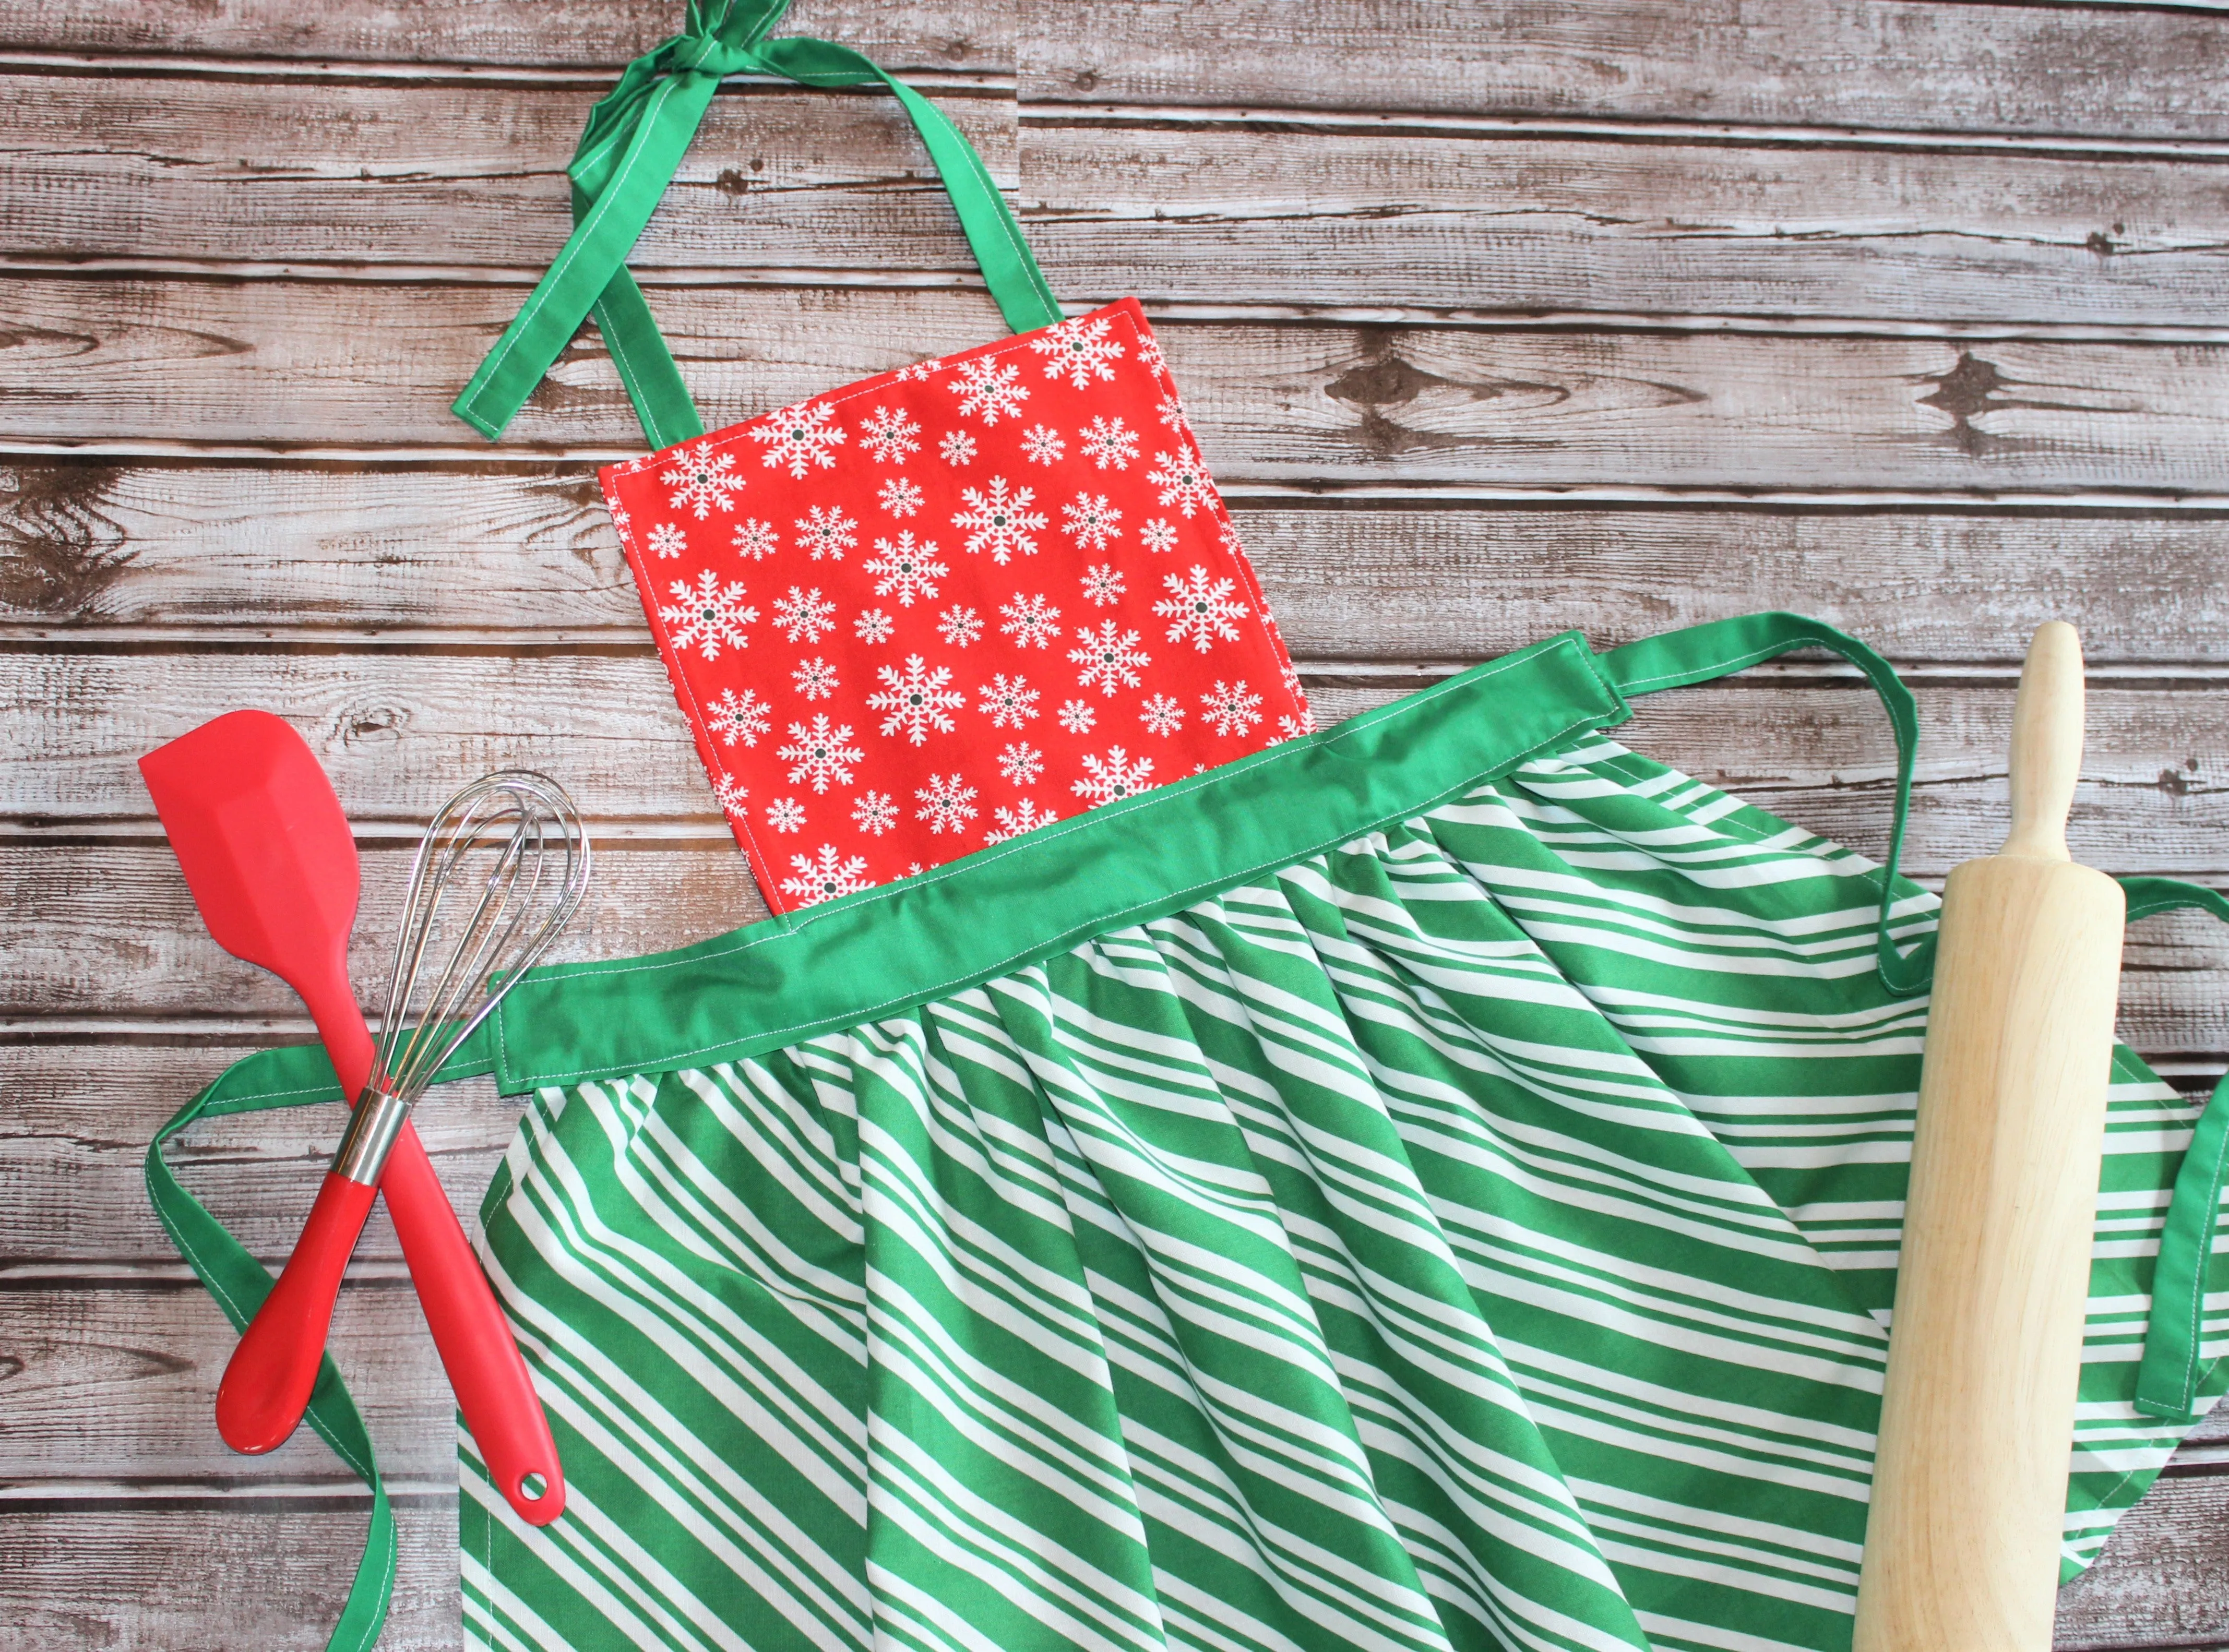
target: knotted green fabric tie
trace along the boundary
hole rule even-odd
[[[897,95],[938,169],[994,299],[1012,328],[1020,332],[1057,322],[1062,312],[996,186],[973,146],[934,106],[854,50],[806,36],[765,40],[788,0],[690,0],[684,31],[629,64],[614,89],[594,107],[569,167],[575,231],[452,409],[491,440],[499,436],[587,317],[594,317],[653,448],[703,435],[703,425],[626,261],[669,185],[723,77],[760,73],[824,88],[878,80]]]

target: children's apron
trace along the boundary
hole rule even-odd
[[[568,1467],[568,1512],[542,1530],[517,1522],[462,1440],[462,1587],[467,1642],[482,1649],[1846,1649],[1858,1574],[1938,902],[1896,874],[1917,733],[1910,695],[1862,643],[1790,615],[1723,621],[1599,654],[1565,633],[1320,733],[877,887],[665,955],[535,970],[456,1064],[530,1100],[483,1209],[485,1259],[534,1371]],[[2063,1554],[2067,1577],[2086,1564],[2228,1376],[2214,1253],[2228,1106],[2197,1111],[2123,1047],[2116,1053]],[[1855,662],[1889,705],[1899,748],[1890,863],[1883,867],[1615,744],[1631,699],[1810,647]],[[236,1321],[268,1278],[172,1179],[156,1145],[149,1185],[170,1233]],[[241,1061],[176,1118],[338,1098],[321,1053],[296,1047]],[[376,1631],[393,1544],[383,1497],[339,1645]],[[312,1418],[377,1491],[369,1440],[330,1369]],[[2229,901],[2192,886],[2135,879],[2129,915]]]
[[[604,491],[650,624],[720,804],[776,913],[882,883],[1256,750],[1311,727],[1304,696],[1142,311],[1134,298],[1066,320],[973,148],[935,107],[845,48],[806,39],[763,40],[787,0],[698,0],[684,35],[634,65],[593,114],[572,166],[578,224],[568,244],[454,406],[474,427],[497,436],[588,315],[594,313],[656,452],[602,471]],[[873,376],[707,436],[624,259],[660,199],[721,74],[748,70],[824,86],[878,79],[898,94],[938,167],[993,296],[1018,336]]]

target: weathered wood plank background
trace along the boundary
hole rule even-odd
[[[2095,674],[2079,852],[2107,868],[2229,882],[2229,19],[2223,5],[1790,0],[800,0],[794,27],[858,44],[938,98],[1012,192],[1064,299],[1144,298],[1320,708],[1334,717],[1566,625],[1605,643],[1760,605],[1804,608],[1874,639],[1916,683],[1926,727],[1911,853],[1924,877],[1991,843],[2014,667],[2030,627],[2055,613],[2082,625]],[[562,169],[588,101],[678,21],[677,0],[146,0],[0,9],[0,1647],[316,1646],[352,1566],[365,1501],[313,1441],[253,1461],[224,1452],[208,1418],[228,1337],[143,1206],[138,1161],[149,1133],[192,1088],[257,1041],[308,1032],[287,993],[205,938],[130,765],[144,749],[233,704],[269,706],[311,734],[363,834],[368,958],[394,906],[410,827],[463,777],[505,761],[546,763],[575,784],[610,855],[578,952],[639,951],[729,928],[762,913],[688,747],[590,474],[640,441],[594,336],[581,340],[501,449],[483,445],[445,407],[568,227]],[[998,323],[924,161],[888,99],[730,85],[635,259],[707,413],[723,421],[994,333]],[[1879,847],[1892,749],[1873,704],[1846,673],[1800,662],[1644,710],[1635,742],[1860,847]],[[366,1242],[337,1338],[399,1490],[404,1556],[389,1647],[453,1646],[458,1633],[449,1407],[384,1226]],[[2229,1417],[2208,1422],[2061,1606],[2063,1647],[2229,1647]],[[2155,920],[2131,937],[2122,1032],[2183,1085],[2209,1085],[2229,1053],[2229,942],[2200,921]],[[209,1127],[183,1149],[189,1175],[261,1253],[281,1252],[339,1123],[322,1115]],[[485,1181],[515,1115],[484,1086],[461,1085],[421,1123],[461,1207]]]

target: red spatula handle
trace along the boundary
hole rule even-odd
[[[499,1305],[414,1129],[406,1124],[388,1160],[381,1181],[421,1304],[467,1427],[498,1489],[523,1521],[544,1526],[563,1512],[565,1489],[558,1453],[530,1373]]]
[[[299,1424],[315,1384],[341,1279],[369,1211],[376,1189],[329,1171],[301,1235],[282,1273],[236,1346],[220,1385],[215,1410],[220,1434],[234,1450],[265,1453],[284,1443]]]

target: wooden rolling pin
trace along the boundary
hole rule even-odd
[[[2071,861],[2064,834],[2083,751],[2084,691],[2079,641],[2071,626],[2052,621],[2034,634],[2018,692],[2010,755],[2011,831],[2000,854],[1963,863],[1949,875],[1942,912],[1870,1511],[1854,1627],[1853,1652],[2046,1652],[2051,1648],[2126,903],[2116,881]]]

